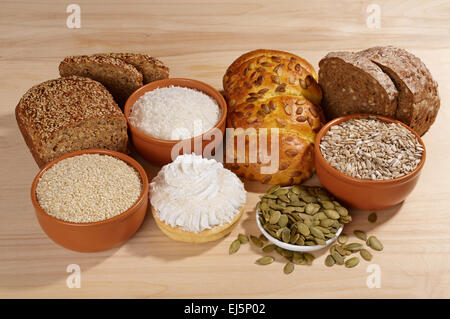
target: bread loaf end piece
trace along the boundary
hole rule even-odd
[[[65,58],[59,65],[59,71],[61,76],[70,76],[74,75],[78,76],[87,77],[102,83],[110,92],[119,106],[123,108],[126,101],[131,94],[143,85],[143,75],[133,66],[120,59],[107,56],[103,56],[99,55],[95,56],[79,55],[81,56],[70,56]]]
[[[85,78],[73,76],[47,81],[33,87],[22,97],[15,110],[18,126],[37,164],[41,168],[49,162],[67,153],[88,148],[104,148],[126,153],[128,152],[128,140],[126,119],[108,91],[98,82]]]
[[[398,105],[396,113],[396,118],[413,128],[419,135],[423,135],[435,121],[440,105],[440,100],[438,92],[438,84],[433,79],[430,72],[422,61],[417,57],[403,49],[390,46],[386,46],[382,47],[378,46],[364,50],[358,53],[365,56],[380,67],[391,79],[399,92],[398,99]]]
[[[375,64],[365,57],[349,52],[331,52],[319,62],[319,83],[323,92],[322,108],[327,118],[331,119],[349,114],[358,113],[369,113],[382,115],[394,118],[396,113],[398,92],[390,78]]]
[[[169,77],[169,69],[164,63],[157,59],[146,54],[138,53],[105,53],[103,54],[96,54],[93,56],[106,56],[119,59],[134,66],[138,71],[142,73],[143,77],[143,83],[146,84],[158,80],[164,79]]]

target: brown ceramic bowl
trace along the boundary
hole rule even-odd
[[[383,121],[393,123],[399,123],[413,133],[424,148],[423,156],[417,168],[409,174],[396,179],[377,181],[355,178],[347,175],[334,168],[325,160],[320,151],[319,146],[321,139],[332,126],[349,120],[355,118],[373,116],[372,114],[354,114],[337,118],[327,123],[319,132],[316,137],[315,146],[315,164],[318,177],[322,185],[341,201],[350,206],[364,210],[377,210],[390,207],[400,203],[412,192],[417,182],[426,157],[425,145],[420,137],[413,130],[403,123],[386,117],[376,115],[377,118]]]
[[[43,230],[53,241],[62,246],[69,249],[81,252],[94,252],[103,251],[114,247],[120,245],[129,239],[138,229],[142,223],[146,214],[148,202],[148,179],[145,171],[139,163],[130,157],[122,153],[103,149],[88,149],[74,152],[64,155],[47,164],[37,175],[32,183],[31,192],[31,197],[37,218]],[[51,216],[44,211],[39,205],[36,194],[36,189],[39,178],[52,166],[63,159],[83,154],[98,154],[109,155],[124,161],[135,169],[139,173],[142,184],[142,192],[135,204],[126,211],[112,218],[102,221],[87,223],[74,223],[61,220]]]
[[[135,91],[128,99],[125,105],[124,110],[125,116],[127,120],[131,135],[132,142],[138,153],[151,163],[158,165],[163,165],[172,162],[172,148],[181,140],[167,140],[161,139],[147,135],[132,125],[129,120],[131,110],[137,99],[147,92],[159,88],[174,86],[185,87],[195,89],[208,95],[216,101],[221,111],[221,115],[217,124],[210,130],[199,136],[182,141],[186,143],[191,143],[191,152],[186,153],[190,153],[194,152],[194,145],[201,145],[201,154],[197,150],[198,155],[202,155],[204,148],[211,143],[217,143],[214,138],[209,139],[216,132],[221,131],[222,138],[220,144],[223,139],[226,124],[227,106],[223,97],[216,89],[205,83],[196,80],[181,78],[168,78],[147,84]],[[178,155],[183,152],[177,152]]]

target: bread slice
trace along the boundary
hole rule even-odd
[[[390,46],[384,47],[374,47],[357,53],[366,57],[379,66],[391,79],[399,92],[398,99],[398,104],[396,114],[396,118],[413,128],[419,135],[423,135],[433,123],[437,115],[440,106],[440,102],[437,83],[433,79],[429,71],[423,62],[418,58],[404,49],[398,48]]]
[[[397,106],[397,98],[398,92],[395,86],[389,77],[384,73],[380,67],[370,61],[367,57],[349,52],[331,52],[324,57],[319,63],[319,83],[323,92],[322,108],[327,118],[330,119],[349,114],[358,113],[369,113],[383,115],[390,117],[395,117]]]
[[[96,54],[93,56],[104,56],[116,58],[121,60],[134,66],[138,71],[142,73],[143,77],[143,83],[146,84],[158,80],[164,79],[169,77],[169,68],[166,66],[159,60],[146,54],[134,53],[104,53],[100,54]]]
[[[39,167],[43,167],[47,163],[62,155],[74,151],[91,148],[104,148],[126,153],[128,149],[128,140],[126,119],[111,95],[103,85],[96,81],[82,77],[73,76],[60,78],[44,82],[29,89],[21,99],[16,107],[15,112],[17,123],[26,143]]]
[[[80,55],[67,57],[59,64],[59,71],[61,76],[70,76],[74,75],[87,77],[100,82],[108,89],[120,107],[123,108],[127,99],[132,93],[143,85],[143,76],[136,68],[120,59],[106,56],[94,56]]]

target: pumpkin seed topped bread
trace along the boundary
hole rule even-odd
[[[358,52],[331,52],[319,62],[319,83],[322,89],[324,96],[322,103],[323,110],[329,120],[339,116],[356,113],[372,113],[387,116],[401,121],[413,128],[419,135],[423,135],[433,123],[437,115],[440,105],[440,101],[437,84],[433,79],[429,71],[420,59],[403,49],[390,46],[384,47],[374,47]]]
[[[37,85],[28,90],[17,105],[15,111],[17,123],[28,147],[39,167],[43,167],[47,163],[62,155],[74,151],[91,148],[104,148],[122,152],[128,152],[128,141],[126,119],[111,95],[101,83],[88,78],[72,76],[47,81]]]
[[[71,76],[73,75],[87,77],[102,83],[110,92],[119,106],[122,108],[128,98],[132,93],[143,85],[143,75],[132,65],[127,63],[120,59],[107,56],[93,55],[94,56],[83,55],[66,57],[59,65],[59,71],[61,76]]]
[[[324,118],[319,105],[322,96],[314,68],[302,58],[287,52],[271,50],[256,50],[243,55],[233,62],[227,71],[223,79],[223,85],[228,105],[227,127],[247,129],[252,128],[256,129],[256,137],[266,133],[258,129],[268,129],[267,143],[270,154],[271,137],[270,128],[279,128],[278,144],[279,148],[279,158],[272,159],[278,161],[277,171],[272,174],[262,174],[261,168],[268,166],[259,150],[257,160],[251,160],[246,150],[244,162],[240,162],[236,142],[232,150],[227,144],[227,157],[233,159],[233,163],[227,163],[227,167],[234,171],[238,176],[271,184],[290,185],[300,183],[311,176],[314,171],[314,156],[313,146],[316,134],[324,124]],[[245,132],[235,131],[235,139]],[[246,137],[245,141],[247,150],[250,139]]]
[[[168,78],[169,74],[169,68],[166,66],[159,60],[146,54],[136,53],[106,53],[102,54],[94,54],[101,56],[107,56],[119,59],[134,66],[138,71],[142,73],[143,77],[143,83],[146,84],[154,81],[163,79]]]

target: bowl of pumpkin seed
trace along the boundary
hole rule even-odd
[[[256,216],[257,224],[261,231],[267,239],[277,246],[290,251],[308,252],[320,250],[333,243],[341,233],[345,224],[349,223],[352,219],[348,212],[347,208],[343,206],[328,192],[322,187],[313,186],[297,185],[286,187],[275,185],[266,192],[256,206]]]

